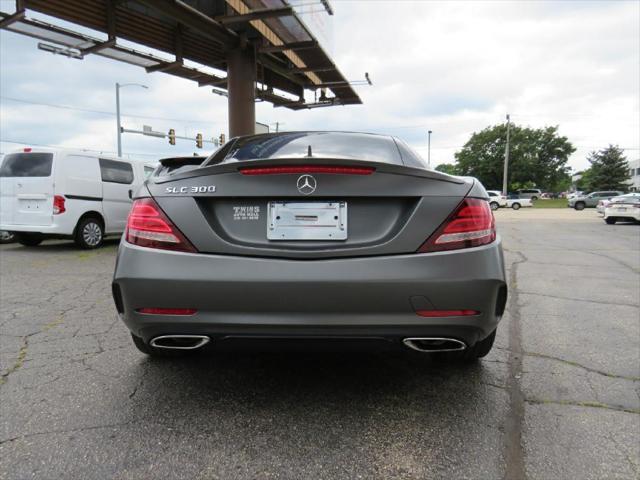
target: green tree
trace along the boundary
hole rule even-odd
[[[590,169],[589,190],[626,190],[627,187],[626,182],[629,177],[629,165],[622,149],[617,146],[609,145],[608,147],[600,150],[591,152],[587,158],[591,165]]]
[[[550,190],[566,182],[569,170],[567,161],[575,149],[567,138],[558,134],[558,127],[548,127],[537,129],[512,125],[510,133],[509,190],[525,185],[542,189]],[[486,128],[473,134],[462,150],[455,154],[459,174],[475,176],[489,189],[501,189],[506,143],[506,125],[502,124]]]
[[[441,164],[436,167],[435,170],[441,172],[451,175],[458,175],[460,174],[456,165],[454,164],[450,164],[444,163],[446,164]]]
[[[576,189],[580,191],[590,191],[591,189],[592,180],[593,172],[591,168],[590,168],[578,173],[581,174],[581,178],[576,182]]]

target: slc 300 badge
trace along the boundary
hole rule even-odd
[[[169,194],[180,194],[203,193],[216,193],[216,188],[213,184],[209,186],[194,186],[172,187],[166,187],[165,192]]]

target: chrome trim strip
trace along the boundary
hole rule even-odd
[[[210,339],[208,336],[196,335],[165,335],[156,337],[151,340],[150,345],[155,348],[169,349],[176,350],[192,350],[197,349],[209,343]],[[191,346],[171,346],[161,345],[156,342],[164,339],[192,339],[198,342]]]
[[[422,352],[442,352],[461,351],[466,349],[467,345],[463,342],[459,340],[451,338],[431,337],[411,337],[403,339],[403,343],[408,347],[414,350]],[[456,348],[436,348],[430,349],[417,346],[414,342],[417,341],[440,341],[451,342],[455,344],[460,345]]]

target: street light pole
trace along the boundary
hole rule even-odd
[[[430,159],[431,155],[430,154],[431,136],[432,132],[430,129],[428,132],[428,166],[429,168],[431,163]]]
[[[508,114],[506,115],[507,125],[507,130],[506,143],[504,163],[503,178],[503,185],[502,192],[505,197],[507,196],[508,180],[508,165],[509,161],[510,141],[510,115]]]
[[[119,90],[120,86],[119,83],[116,82],[115,87],[116,85],[116,105],[117,127],[117,156],[120,157],[122,156],[121,131],[120,102]]]
[[[120,96],[119,92],[120,88],[128,86],[138,86],[147,89],[149,88],[145,85],[135,83],[121,84],[117,83],[115,84],[116,90],[116,105],[117,127],[117,156],[120,157],[122,156],[122,143],[121,139],[122,129],[121,125],[120,104]]]

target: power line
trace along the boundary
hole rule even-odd
[[[103,115],[116,116],[115,112],[82,108],[73,106],[33,101],[4,96],[0,96],[0,99],[20,103],[68,110],[72,110]],[[174,118],[147,116],[122,113],[122,115],[127,117],[153,120],[172,121],[184,123],[199,124],[207,124],[205,123],[216,125],[222,122],[212,122]]]
[[[19,141],[2,139],[0,143],[7,143],[19,145],[25,145],[41,147],[60,148],[84,151],[88,152],[92,152],[104,154],[112,154],[117,155],[117,152],[113,151],[105,150],[99,150],[80,147],[67,146],[46,144],[42,144],[30,142]],[[128,152],[127,155],[131,156],[131,155],[152,157],[157,158],[161,158],[165,156],[165,154],[156,154],[137,152]]]

